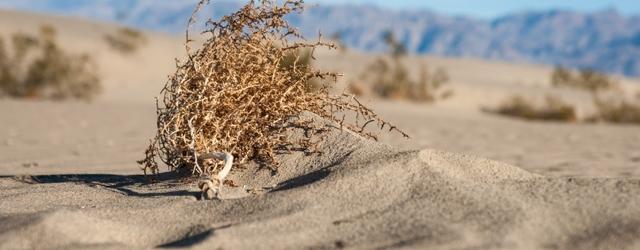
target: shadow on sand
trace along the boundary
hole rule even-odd
[[[174,196],[193,196],[199,199],[200,193],[184,190],[185,182],[180,182],[181,176],[174,172],[158,174],[155,178],[155,180],[151,180],[148,176],[142,175],[120,175],[98,174],[81,174],[59,175],[19,176],[0,176],[0,179],[11,179],[25,183],[32,184],[49,184],[72,183],[108,189],[114,191],[130,196],[141,197]]]

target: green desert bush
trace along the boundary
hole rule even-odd
[[[147,43],[147,39],[145,35],[141,32],[137,30],[130,28],[119,28],[115,33],[105,35],[104,38],[111,48],[124,54],[130,54],[135,52]]]
[[[41,30],[39,37],[32,36],[20,33],[13,34],[11,38],[11,47],[0,38],[0,96],[6,96],[18,98],[51,99],[57,100],[70,99],[80,99],[89,100],[95,97],[100,91],[100,84],[95,67],[89,55],[79,55],[71,54],[61,49],[55,40],[56,32],[52,27],[44,26]]]
[[[335,82],[336,73],[318,71],[296,55],[305,49],[334,46],[323,42],[311,43],[302,40],[297,30],[285,21],[285,15],[303,10],[302,0],[286,1],[279,5],[274,0],[250,1],[238,11],[219,20],[207,22],[206,34],[210,37],[195,51],[189,47],[190,36],[187,30],[187,58],[178,64],[177,71],[171,76],[161,92],[157,109],[157,132],[145,154],[145,159],[139,162],[147,173],[158,173],[158,159],[167,165],[171,170],[187,172],[196,176],[218,176],[219,185],[231,166],[236,166],[251,162],[276,170],[278,166],[277,153],[297,150],[312,153],[327,131],[345,129],[369,138],[376,136],[366,130],[368,125],[402,132],[382,119],[352,96],[330,94],[326,87],[309,92],[308,84],[311,79],[326,79]],[[225,159],[238,159],[231,165],[221,166],[220,162],[211,161],[207,156],[218,155],[226,154]],[[289,136],[292,131],[305,132],[302,139]],[[208,2],[203,0],[199,4],[194,15]],[[196,22],[193,16],[188,23],[192,25]]]
[[[606,90],[613,90],[617,88],[618,84],[617,82],[606,75],[591,69],[583,69],[574,74],[572,71],[562,67],[556,67],[552,73],[551,78],[552,85],[558,87],[566,87],[584,90],[594,93]]]
[[[485,110],[485,111],[505,116],[514,117],[530,120],[561,121],[573,122],[577,121],[577,114],[575,108],[572,106],[567,104],[558,98],[550,95],[546,96],[544,105],[541,106],[533,104],[522,96],[517,95],[512,97],[502,104],[499,108],[492,110]]]
[[[449,80],[449,75],[445,69],[439,68],[432,72],[423,64],[420,68],[420,74],[418,79],[411,77],[409,68],[405,66],[407,55],[407,49],[393,37],[392,33],[388,32],[383,36],[388,46],[391,48],[388,57],[378,57],[373,63],[369,65],[361,75],[361,80],[357,82],[367,82],[372,87],[370,92],[381,98],[409,100],[417,102],[426,102],[430,103],[450,97],[453,92],[443,88]],[[362,86],[356,86],[354,81],[349,87],[350,91],[355,94],[369,92],[362,90]]]

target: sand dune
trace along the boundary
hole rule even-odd
[[[167,247],[189,247],[197,249],[405,248],[456,249],[640,249],[640,129],[636,126],[526,122],[487,115],[479,111],[481,107],[494,104],[510,94],[521,93],[533,96],[549,91],[548,67],[479,61],[471,59],[412,58],[413,66],[425,60],[434,66],[444,66],[449,69],[456,94],[453,98],[433,106],[367,99],[381,115],[410,133],[411,141],[381,132],[381,142],[368,141],[346,132],[334,132],[322,144],[324,154],[308,157],[298,154],[280,155],[282,165],[277,174],[251,166],[233,171],[231,177],[240,187],[223,189],[223,201],[200,201],[198,189],[193,185],[179,182],[169,174],[163,174],[159,184],[149,184],[136,163],[155,130],[155,109],[153,99],[174,67],[173,58],[181,54],[180,39],[158,34],[147,34],[152,38],[147,46],[131,57],[112,52],[103,41],[103,35],[118,28],[112,25],[2,11],[0,33],[7,34],[16,31],[34,32],[44,23],[55,26],[65,47],[74,51],[95,53],[104,81],[105,93],[94,103],[15,100],[0,100],[0,249],[58,248],[63,249],[109,249]],[[342,83],[353,78],[375,56],[352,52],[341,54],[321,52],[319,66],[347,73]],[[623,79],[624,88],[637,89],[635,80]],[[565,93],[570,98],[581,99],[576,93]]]
[[[252,188],[274,187],[245,198],[209,202],[197,201],[197,192],[188,190],[184,185],[168,184],[145,185],[142,176],[73,175],[59,176],[7,177],[0,179],[3,223],[0,227],[0,248],[34,248],[47,247],[76,248],[182,246],[206,249],[217,248],[323,248],[346,247],[367,248],[426,247],[438,249],[494,248],[501,249],[634,249],[640,246],[640,201],[637,195],[640,191],[640,182],[636,180],[549,178],[529,173],[516,167],[476,157],[430,150],[398,152],[387,146],[362,140],[348,133],[333,133],[325,143],[323,156],[303,157],[297,154],[282,156],[283,169],[274,176],[265,170],[250,169],[235,172],[231,178]]]

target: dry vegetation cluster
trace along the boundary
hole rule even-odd
[[[551,80],[552,85],[556,87],[565,87],[569,88],[580,89],[594,93],[616,89],[618,88],[618,84],[608,76],[590,69],[585,69],[581,70],[575,74],[569,70],[562,67],[556,67],[552,73]]]
[[[352,95],[330,95],[327,86],[309,84],[321,80],[335,82],[336,74],[315,70],[309,62],[315,48],[322,46],[332,48],[332,44],[304,42],[294,27],[289,26],[284,17],[288,14],[303,11],[302,1],[290,0],[279,5],[274,1],[265,0],[258,2],[252,1],[238,11],[217,21],[208,21],[206,30],[203,34],[209,38],[196,50],[191,50],[187,31],[187,59],[179,63],[177,72],[171,76],[161,93],[161,98],[158,102],[157,134],[146,152],[146,158],[140,162],[146,173],[158,173],[158,158],[173,170],[186,170],[195,175],[210,176],[221,170],[220,162],[202,160],[201,156],[217,152],[229,152],[238,160],[236,165],[253,161],[273,169],[277,168],[276,154],[298,150],[313,153],[314,147],[330,129],[347,129],[366,137],[374,138],[373,134],[366,131],[368,125],[403,133],[381,119],[369,109],[359,103]],[[305,136],[299,138],[291,136],[292,131],[304,132]],[[196,11],[209,2],[201,1]],[[193,24],[196,18],[192,17],[189,23]]]
[[[540,106],[535,105],[522,96],[517,95],[506,101],[502,106],[495,110],[489,110],[490,112],[494,112],[501,115],[523,118],[529,120],[567,121],[574,122],[578,120],[576,111],[574,107],[564,102],[560,98],[549,95],[546,96],[544,105]]]
[[[558,67],[551,73],[551,80],[552,86],[560,88],[569,88],[588,92],[592,97],[594,106],[596,110],[595,114],[585,118],[581,121],[590,122],[602,122],[621,123],[640,124],[640,105],[628,99],[621,87],[618,83],[606,75],[589,69],[581,70],[575,73],[562,67]],[[563,101],[557,96],[547,95],[544,105],[535,105],[521,96],[515,96],[505,102],[502,106],[495,110],[489,111],[503,115],[517,117],[532,120],[549,120],[574,122],[579,121],[575,106],[569,104]]]
[[[100,84],[95,67],[89,55],[85,54],[77,55],[66,52],[59,47],[56,41],[56,31],[51,27],[45,26],[41,28],[39,37],[21,33],[16,33],[11,36],[8,43],[0,36],[0,96],[6,96],[20,98],[49,99],[59,100],[66,99],[81,99],[90,100],[100,92]]]
[[[359,81],[349,85],[349,91],[357,95],[363,95],[370,92],[376,96],[386,99],[405,100],[430,103],[450,97],[453,92],[444,88],[445,84],[449,81],[449,76],[446,70],[439,68],[432,72],[424,64],[420,65],[420,73],[418,79],[411,76],[410,69],[406,66],[407,56],[407,50],[401,43],[397,41],[391,32],[385,32],[384,39],[390,49],[389,55],[385,57],[379,57],[370,65],[365,70],[362,74]],[[360,84],[357,82],[364,82],[368,84]],[[370,85],[370,90],[366,88]]]
[[[141,32],[137,30],[129,28],[119,28],[116,33],[104,35],[104,38],[108,45],[113,49],[123,54],[132,54],[138,50],[147,43],[147,39],[145,35]]]

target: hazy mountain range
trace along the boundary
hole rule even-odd
[[[576,68],[592,68],[603,71],[631,76],[640,76],[640,16],[623,16],[614,10],[586,13],[556,10],[515,13],[490,20],[459,16],[449,16],[426,10],[396,11],[371,6],[351,5],[334,6],[314,6],[301,15],[291,17],[290,21],[301,29],[308,38],[316,37],[319,30],[327,36],[338,34],[347,46],[361,50],[379,52],[387,49],[381,35],[390,29],[411,52],[456,57],[475,57],[489,59],[563,65]],[[116,22],[140,28],[175,33],[182,32],[197,0],[22,0],[18,1],[0,0],[0,7],[77,16]],[[240,2],[223,2],[214,0],[206,12],[215,17],[232,12],[240,6]]]

